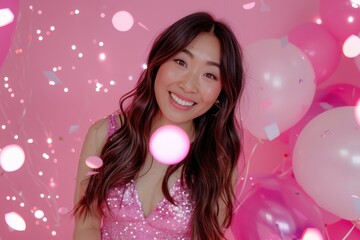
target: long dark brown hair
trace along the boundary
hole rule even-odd
[[[194,120],[195,134],[188,156],[180,163],[169,166],[162,182],[162,190],[165,196],[170,202],[174,203],[167,186],[168,179],[174,172],[182,166],[182,181],[190,190],[190,196],[195,205],[192,220],[192,234],[194,239],[224,239],[223,229],[229,227],[232,219],[234,194],[232,182],[232,173],[236,171],[241,147],[241,143],[239,139],[239,128],[235,119],[235,108],[243,88],[243,71],[241,50],[235,36],[226,24],[215,20],[209,13],[199,12],[189,15],[179,20],[167,28],[155,39],[147,61],[147,69],[143,71],[135,88],[120,99],[121,127],[111,136],[107,139],[100,156],[105,161],[98,174],[91,176],[84,196],[75,207],[75,215],[86,215],[94,211],[91,206],[94,202],[100,215],[104,214],[102,209],[110,188],[127,183],[137,177],[148,153],[148,142],[153,124],[159,110],[154,93],[154,81],[159,68],[163,63],[189,45],[192,40],[201,33],[205,32],[212,33],[219,39],[221,47],[220,69],[222,89],[218,98],[221,104],[220,108],[214,106],[206,113]],[[225,204],[225,218],[223,223],[219,225],[218,218],[220,211],[219,201]],[[125,107],[125,102],[130,101],[129,105]]]

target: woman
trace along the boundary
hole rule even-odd
[[[237,176],[237,163],[240,152],[240,144],[234,110],[243,89],[243,75],[242,60],[238,43],[234,35],[228,26],[215,20],[210,14],[199,12],[187,16],[177,21],[160,34],[155,41],[148,57],[147,68],[142,74],[134,90],[121,98],[119,112],[97,122],[88,131],[80,157],[75,197],[75,222],[74,239],[127,239],[131,238],[150,239],[224,239],[224,230],[231,224],[234,196],[234,188]],[[183,161],[174,165],[165,165],[153,159],[148,149],[148,142],[152,132],[158,128],[169,124],[176,125],[186,131],[191,141],[189,153]],[[93,155],[100,156],[104,164],[91,178],[86,176],[90,170],[85,163],[86,158]],[[130,100],[128,107],[123,105]]]

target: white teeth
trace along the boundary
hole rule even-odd
[[[193,106],[194,104],[194,102],[188,102],[177,97],[175,94],[171,93],[170,95],[174,101],[178,103],[179,105],[186,106]]]

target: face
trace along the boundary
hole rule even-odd
[[[209,110],[213,105],[217,99],[222,89],[220,75],[220,44],[218,39],[212,33],[201,33],[183,50],[173,56],[160,66],[154,83],[155,95],[160,111],[162,124],[170,124],[183,125],[192,124],[193,119],[200,116]]]

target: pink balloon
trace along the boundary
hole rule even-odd
[[[14,31],[16,26],[18,13],[19,9],[19,0],[3,0],[1,1],[0,2],[0,10],[4,10],[2,11],[4,15],[9,16],[8,12],[12,15],[14,20],[1,27],[0,28],[0,69],[9,51],[9,49],[11,45],[12,35]],[[2,20],[6,17],[0,15],[0,19]]]
[[[310,22],[298,26],[294,28],[289,32],[288,37],[289,41],[303,51],[310,61],[314,69],[317,84],[321,83],[327,79],[331,76],[338,66],[341,55],[341,48],[339,43],[337,39],[324,28],[322,26],[315,23],[310,23]]]
[[[328,29],[335,37],[343,43],[351,34],[358,35],[360,31],[360,12],[359,5],[356,1],[346,0],[321,0],[320,2],[319,11],[324,27]]]
[[[253,240],[271,240],[294,239],[299,239],[303,236],[304,232],[311,228],[318,229],[320,233],[324,236],[324,225],[321,213],[318,207],[300,188],[293,179],[289,179],[285,180],[274,177],[269,177],[261,180],[249,193],[234,216],[233,222],[231,228],[236,239]]]
[[[333,105],[336,105],[339,100],[345,103],[344,105],[352,105],[352,106],[356,105],[358,101],[360,98],[360,89],[359,87],[352,84],[346,83],[339,83],[330,86],[324,89],[324,95],[321,100],[328,102]]]
[[[354,58],[354,61],[357,68],[360,73],[360,55],[358,55],[358,56]]]
[[[239,162],[245,162],[249,168],[247,173],[247,177],[257,178],[271,175],[277,172],[287,170],[285,165],[288,161],[291,163],[288,150],[287,144],[282,141],[278,138],[271,141],[261,141],[255,137],[244,128],[243,135],[244,140],[243,145],[243,154],[241,154],[241,158],[244,158]],[[239,164],[239,172],[243,172],[245,178],[245,171],[243,171],[244,166]]]
[[[293,155],[293,170],[297,181],[303,188],[317,203],[321,207],[333,214],[341,218],[349,220],[356,220],[360,218],[360,127],[354,118],[354,106],[346,106],[344,107],[339,107],[323,112],[309,122],[304,128],[300,134],[295,145]]]
[[[245,47],[244,52],[248,75],[245,86],[243,98],[240,105],[240,109],[243,126],[248,130],[256,137],[263,139],[273,140],[282,132],[290,128],[303,117],[308,110],[314,98],[316,85],[314,71],[311,64],[306,56],[296,47],[285,39],[281,40],[277,39],[264,39],[251,44]]]
[[[317,90],[315,98],[310,108],[304,117],[295,125],[282,135],[287,134],[287,140],[289,152],[292,153],[296,142],[303,128],[314,118],[321,113],[328,110],[336,107],[349,105],[342,98],[342,97],[335,94],[327,89],[323,90]],[[285,138],[285,136],[282,137]]]
[[[349,221],[345,220],[341,220],[333,224],[327,226],[327,230],[330,236],[331,236],[331,240],[343,240],[344,238],[352,228],[353,227],[353,223]],[[347,237],[346,240],[359,240],[360,238],[360,230],[356,228],[355,227]]]

